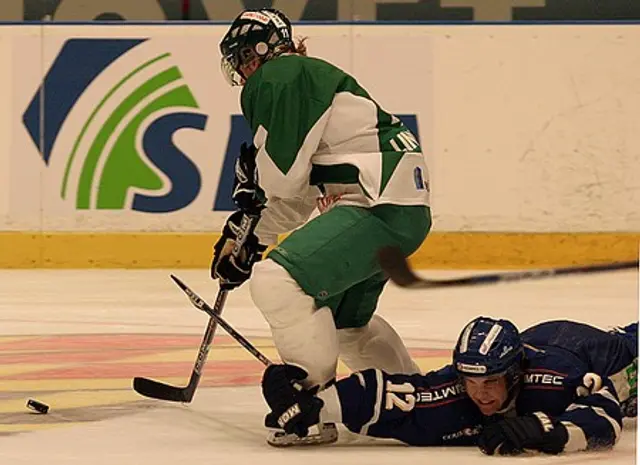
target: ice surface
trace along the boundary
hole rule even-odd
[[[265,444],[262,420],[266,410],[257,385],[262,366],[228,337],[216,337],[201,385],[192,404],[186,405],[143,399],[130,389],[132,377],[142,375],[181,385],[188,379],[208,317],[196,311],[167,277],[173,270],[133,271],[110,270],[54,271],[1,270],[0,275],[0,436],[0,464],[86,464],[235,464],[356,464],[423,463],[479,464],[498,460],[502,463],[578,463],[606,460],[609,465],[636,463],[636,420],[627,421],[620,444],[611,452],[511,459],[484,457],[474,448],[412,448],[385,441],[378,441],[343,432],[338,443],[328,447],[277,451]],[[638,272],[618,272],[584,277],[571,277],[470,288],[417,291],[388,286],[380,302],[380,312],[401,334],[424,370],[444,365],[461,326],[479,314],[509,318],[521,328],[547,319],[574,319],[605,328],[638,320]],[[252,303],[245,287],[230,294],[224,314],[230,323],[272,357],[276,357],[265,322]],[[216,290],[205,269],[174,272],[212,303]],[[30,414],[25,405],[28,398],[36,398],[52,406],[49,415]],[[430,271],[423,274],[438,278],[466,273]]]

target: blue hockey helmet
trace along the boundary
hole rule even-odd
[[[524,354],[524,349],[518,330],[514,324],[507,320],[502,319],[498,320],[486,317],[478,317],[467,324],[460,334],[453,353],[453,362],[456,370],[460,376],[476,377],[498,375],[509,375],[509,388],[516,382],[521,370]]]
[[[222,56],[221,65],[223,73],[232,86],[243,85],[247,77],[242,72],[241,67],[257,59],[262,63],[272,58],[288,51],[295,51],[295,45],[293,41],[291,24],[288,18],[280,11],[269,8],[245,10],[235,19],[220,44],[220,49]]]

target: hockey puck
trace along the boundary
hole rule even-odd
[[[29,399],[27,403],[27,407],[30,409],[35,411],[39,413],[45,414],[49,411],[49,406],[33,399]]]

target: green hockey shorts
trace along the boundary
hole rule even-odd
[[[384,246],[400,246],[406,257],[417,250],[431,229],[431,216],[429,207],[418,206],[380,205],[370,208],[351,206],[337,206],[320,215],[292,233],[269,253],[268,257],[283,266],[306,293],[314,298],[318,307],[328,306],[332,310],[337,328],[357,328],[366,325],[375,311],[379,297],[387,280],[377,261],[377,251]]]

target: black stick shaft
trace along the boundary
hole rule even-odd
[[[199,296],[182,281],[174,275],[170,275],[174,281],[185,293],[189,298],[193,305],[200,310],[206,313],[233,338],[239,343],[256,358],[266,366],[270,365],[272,362],[265,356],[243,336],[239,333],[228,323],[220,315],[216,313],[214,308],[212,308]]]
[[[539,279],[571,275],[590,274],[632,269],[638,269],[640,261],[636,260],[610,263],[526,271],[497,273],[471,276],[466,277],[438,280],[425,279],[417,275],[410,267],[408,261],[399,248],[393,247],[388,247],[380,250],[378,256],[381,267],[389,276],[393,282],[401,287],[420,289],[429,289],[449,287],[471,286]]]
[[[206,362],[218,323],[215,317],[219,317],[226,301],[228,291],[220,288],[213,308],[208,306],[210,318],[206,328],[188,384],[184,387],[170,385],[146,378],[136,376],[133,381],[133,387],[135,391],[144,396],[164,400],[180,402],[191,402],[202,375],[202,370]],[[232,252],[233,256],[238,256],[243,245],[249,235],[254,229],[259,218],[258,216],[245,214],[242,219],[240,229]]]
[[[193,372],[190,384],[195,380],[197,382],[201,375],[202,369],[207,359],[217,326],[217,321],[212,318],[208,323],[200,348],[196,362],[194,366]],[[220,290],[218,294],[212,310],[216,315],[220,315],[229,292],[225,290]]]

